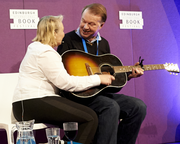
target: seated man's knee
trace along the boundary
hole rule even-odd
[[[111,114],[116,115],[114,116],[119,116],[120,112],[120,107],[116,101],[111,101],[111,103],[110,103],[108,108]]]
[[[144,118],[146,115],[146,111],[147,107],[145,103],[141,100],[138,100],[136,104],[136,107],[137,105],[139,115],[140,115]]]

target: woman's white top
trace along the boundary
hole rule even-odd
[[[37,98],[41,98],[47,96],[59,96],[58,94],[60,89],[72,92],[75,91],[80,91],[88,89],[94,86],[96,86],[100,85],[100,79],[98,75],[86,76],[81,77],[77,76],[70,76],[65,69],[61,57],[51,46],[43,44],[39,42],[34,42],[29,45],[25,56],[21,63],[19,71],[19,77],[17,86],[15,90],[13,98],[13,102],[30,99]]]

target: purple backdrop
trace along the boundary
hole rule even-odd
[[[1,15],[0,28],[0,40],[1,44],[0,53],[0,73],[7,73],[18,72],[19,65],[26,51],[27,47],[36,34],[36,30],[10,30],[10,24],[12,21],[9,17],[9,9],[38,9],[38,15],[40,18],[45,15],[53,15],[64,14],[64,20],[65,32],[68,32],[77,28],[79,24],[81,15],[81,11],[84,6],[91,3],[96,2],[102,3],[107,8],[108,18],[106,23],[101,31],[101,35],[105,37],[109,42],[112,53],[116,55],[120,58],[124,65],[134,65],[138,60],[140,55],[144,60],[144,64],[154,64],[175,63],[179,64],[180,62],[179,54],[180,42],[180,14],[179,16],[180,8],[180,2],[177,0],[133,0],[128,1],[126,0],[105,0],[91,0],[91,2],[83,0],[27,0],[5,0],[7,1],[0,0],[0,11]],[[180,91],[179,87],[180,85],[179,76],[171,75],[165,70],[158,70],[156,71],[146,71],[144,76],[137,79],[134,79],[128,82],[121,92],[141,99],[147,104],[147,116],[142,125],[136,144],[155,144],[160,143],[180,141]],[[142,30],[120,30],[119,27],[120,22],[119,17],[119,11],[142,11],[144,22],[144,26]]]

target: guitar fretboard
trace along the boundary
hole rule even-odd
[[[140,68],[139,64],[138,66],[114,66],[114,69],[116,73],[131,72],[132,70],[132,68],[136,68],[139,67]],[[155,65],[144,65],[143,67],[145,71],[152,70],[156,70],[165,69],[165,68],[163,64],[157,64]]]

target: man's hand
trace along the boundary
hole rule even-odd
[[[115,77],[109,74],[101,74],[103,75],[99,75],[101,82],[101,84],[108,85],[110,85],[112,82],[112,80],[115,80]]]
[[[132,79],[130,78],[135,78],[139,77],[144,74],[144,70],[141,68],[134,68],[133,67],[132,72],[128,77],[128,80]],[[139,65],[139,62],[138,62],[134,65],[137,66]]]

